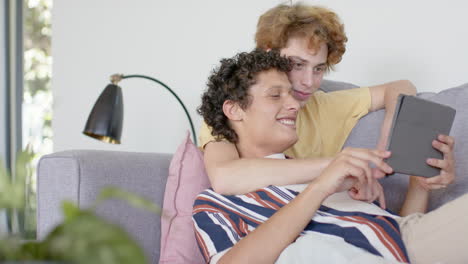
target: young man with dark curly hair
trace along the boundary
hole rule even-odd
[[[291,60],[293,65],[287,76],[293,87],[293,95],[301,104],[296,122],[299,139],[297,143],[285,152],[295,160],[270,160],[251,158],[241,158],[238,150],[234,144],[220,137],[215,138],[211,133],[211,128],[205,124],[202,125],[199,142],[204,150],[205,165],[212,187],[218,192],[224,194],[240,194],[252,191],[272,184],[277,185],[308,183],[318,176],[322,171],[340,152],[346,139],[358,120],[369,112],[385,108],[386,114],[381,130],[379,141],[376,148],[381,150],[385,148],[398,93],[416,95],[415,85],[408,81],[396,81],[380,85],[327,93],[318,91],[325,73],[340,61],[345,51],[346,37],[343,24],[335,13],[325,8],[301,4],[279,5],[269,10],[260,17],[255,38],[257,47],[265,50],[276,49],[284,56]],[[353,198],[371,202],[379,198],[381,206],[385,207],[383,191],[378,181],[371,180],[367,185],[353,187]],[[450,174],[444,174],[439,176],[424,180],[428,188],[435,189],[442,188],[454,181]],[[440,138],[438,143],[444,145],[453,144],[453,138],[445,136]],[[372,173],[377,177],[381,177],[390,171],[375,169]],[[350,150],[349,155],[357,156],[360,154]]]
[[[405,217],[400,217],[379,207],[374,204],[350,199],[347,190],[359,183],[365,185],[373,176],[368,163],[374,163],[380,170],[387,171],[390,167],[382,160],[390,155],[387,151],[363,149],[346,149],[337,155],[311,183],[281,186],[271,185],[244,194],[234,195],[223,195],[210,188],[198,195],[193,208],[193,218],[198,245],[207,263],[404,263],[460,263],[468,258],[464,248],[468,242],[467,213],[468,194],[425,215],[429,191],[419,177],[411,176],[406,199],[399,214]],[[296,123],[301,103],[294,97],[294,90],[287,76],[291,66],[288,60],[275,51],[256,50],[249,53],[241,53],[230,59],[224,59],[210,77],[199,111],[215,137],[221,137],[236,146],[240,159],[286,160],[284,152],[297,142]],[[436,147],[447,157],[453,155],[453,144]],[[438,166],[444,171],[453,171],[453,163]],[[456,245],[448,247],[440,246],[451,241],[457,241]],[[257,175],[248,180],[255,182]],[[447,230],[445,224],[452,225]]]

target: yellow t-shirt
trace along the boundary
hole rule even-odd
[[[359,119],[368,113],[371,105],[371,97],[369,87],[362,88],[350,89],[326,93],[318,90],[309,100],[305,106],[300,109],[296,123],[297,131],[299,139],[297,143],[285,152],[286,155],[296,158],[310,158],[329,157],[333,156],[341,150],[345,141],[353,128]],[[203,122],[199,135],[199,142],[201,149],[209,142],[215,140],[211,133],[210,128]]]

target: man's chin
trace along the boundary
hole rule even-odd
[[[298,137],[297,136],[293,138],[289,138],[288,140],[285,140],[283,146],[284,146],[284,150],[281,152],[283,152],[290,148],[298,141]]]
[[[299,103],[301,107],[305,105],[308,101],[312,95],[313,94],[306,96],[294,96],[294,97]]]
[[[301,107],[305,106],[308,100],[309,99],[305,100],[301,101],[303,100],[299,101],[300,108]]]

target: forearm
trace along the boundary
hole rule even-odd
[[[300,194],[292,201],[277,212],[268,220],[240,241],[223,256],[218,263],[274,263],[284,249],[294,241],[312,218],[316,211],[327,196],[317,184],[312,183]]]
[[[330,163],[331,159],[288,159],[282,160],[265,158],[263,159],[236,159],[218,163],[216,166],[207,167],[207,171],[212,185],[215,191],[224,195],[241,194],[249,192],[271,185],[283,185],[307,183],[319,175],[326,166]]]
[[[400,216],[405,216],[409,215],[413,213],[424,213],[427,211],[427,207],[429,198],[429,191],[425,189],[419,184],[417,182],[416,176],[411,176],[407,193],[406,198],[402,207],[400,211]]]
[[[385,90],[384,97],[385,117],[381,128],[379,141],[377,147],[377,148],[382,150],[386,147],[389,134],[395,111],[397,100],[399,94],[412,95],[416,95],[417,91],[414,85],[409,81],[397,81],[386,84],[388,88]]]

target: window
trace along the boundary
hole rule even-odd
[[[52,110],[51,75],[51,18],[52,0],[5,0],[0,2],[0,11],[5,19],[0,23],[1,27],[0,32],[3,36],[2,51],[6,51],[0,57],[0,105],[0,157],[8,169],[14,168],[15,156],[18,151],[30,147],[35,154],[35,158],[31,161],[32,175],[26,182],[26,207],[24,211],[0,211],[0,233],[8,232],[18,234],[24,238],[31,239],[35,237],[36,227],[36,177],[35,168],[40,157],[52,152],[52,132],[51,128]]]
[[[51,18],[52,0],[24,0],[23,34],[24,40],[24,74],[22,112],[22,148],[30,147],[36,155],[32,161],[34,169],[40,157],[44,155],[52,152],[52,131],[51,127],[52,113],[52,102],[51,81],[52,71],[51,42]],[[25,236],[29,238],[35,236],[35,232],[36,224],[35,220],[36,210],[36,179],[34,171],[31,178],[27,183],[27,203],[24,221],[24,228]]]

